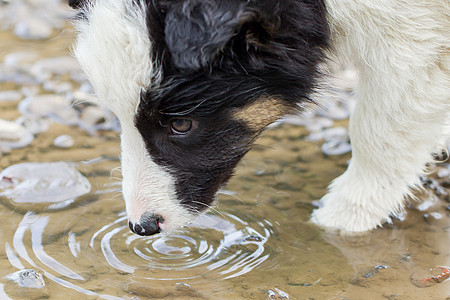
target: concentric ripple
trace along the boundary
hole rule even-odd
[[[165,234],[148,237],[142,237],[132,234],[128,229],[126,216],[121,217],[111,224],[106,225],[95,233],[90,240],[90,247],[95,248],[96,243],[99,243],[103,254],[109,265],[120,271],[128,273],[151,270],[147,279],[166,280],[193,279],[208,273],[208,277],[214,277],[226,279],[236,277],[249,272],[267,259],[270,251],[264,246],[272,232],[272,225],[269,221],[258,222],[257,228],[252,227],[245,221],[233,215],[227,214],[220,216],[212,214],[207,214],[196,219],[191,226],[170,234]],[[124,245],[129,251],[123,251]]]
[[[217,209],[199,217],[188,226],[177,231],[146,237],[135,235],[129,230],[127,218],[120,195],[120,183],[111,183],[109,171],[117,161],[109,159],[102,159],[87,163],[83,166],[91,176],[92,186],[98,187],[82,196],[90,201],[75,201],[73,205],[58,209],[20,210],[16,208],[11,223],[6,225],[15,230],[2,232],[3,250],[10,264],[10,268],[2,272],[8,279],[7,284],[0,288],[0,298],[4,295],[14,296],[23,292],[16,289],[20,287],[30,292],[29,286],[38,286],[45,284],[42,288],[31,289],[32,293],[31,298],[47,297],[47,284],[51,282],[62,289],[63,293],[72,292],[72,296],[83,294],[90,297],[108,299],[117,299],[129,294],[137,294],[148,295],[149,290],[139,291],[143,287],[164,286],[163,290],[174,295],[182,295],[192,293],[190,289],[180,291],[180,287],[187,287],[191,284],[216,287],[216,282],[241,276],[257,268],[270,267],[273,256],[273,252],[268,242],[275,231],[274,225],[268,221],[250,214],[245,214],[235,207],[228,213],[219,213]],[[18,176],[1,173],[5,178],[3,184],[8,188]],[[8,211],[9,206],[0,206],[4,211]],[[37,278],[43,278],[38,282],[33,282]]]
[[[91,223],[95,218],[95,210],[90,209],[87,215],[79,213],[87,211],[80,205],[78,213],[70,210],[44,214],[26,213],[18,223],[16,230],[5,242],[5,253],[12,267],[8,277],[11,281],[20,286],[23,274],[34,274],[38,277],[43,276],[45,282],[51,281],[62,287],[84,295],[107,299],[113,299],[128,292],[127,286],[120,286],[129,281],[140,282],[144,285],[163,281],[172,286],[194,282],[208,284],[225,279],[235,278],[251,271],[270,258],[272,251],[266,243],[274,232],[273,225],[268,221],[253,222],[231,214],[220,214],[208,213],[196,219],[191,225],[174,232],[147,237],[142,237],[134,234],[128,229],[126,211],[119,211],[114,219],[114,212],[108,217],[99,217],[104,223]],[[32,297],[44,297],[43,289],[32,290],[37,294]],[[16,288],[6,285],[7,294],[13,293]],[[97,291],[99,285],[106,288]],[[64,218],[60,218],[62,213],[66,214]]]

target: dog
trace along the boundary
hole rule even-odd
[[[219,189],[232,175],[236,165],[267,126],[285,115],[300,112],[305,105],[314,102],[313,95],[320,86],[320,78],[326,75],[322,66],[331,60],[351,61],[358,71],[359,81],[357,90],[358,102],[350,121],[350,135],[352,146],[352,158],[347,170],[330,184],[329,191],[321,200],[321,207],[313,211],[311,220],[320,226],[345,232],[363,232],[377,228],[403,210],[404,201],[420,184],[418,175],[424,172],[434,150],[447,139],[450,107],[449,94],[449,3],[444,0],[383,0],[379,1],[341,0],[71,0],[69,4],[80,11],[74,23],[78,33],[74,53],[90,80],[102,104],[116,114],[121,124],[121,159],[124,197],[131,231],[140,235],[150,235],[178,228],[206,210],[213,202]]]

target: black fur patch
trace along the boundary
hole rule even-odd
[[[76,9],[81,7],[83,2],[83,0],[69,0],[68,3],[70,7],[71,5],[71,7]]]
[[[182,204],[192,211],[197,212],[204,210],[213,200],[215,194],[221,185],[230,178],[236,165],[240,159],[250,148],[253,136],[246,126],[230,118],[230,109],[220,110],[212,114],[205,114],[200,110],[182,115],[194,119],[198,124],[194,130],[185,136],[173,136],[168,128],[171,118],[177,117],[160,113],[152,104],[158,100],[152,100],[148,104],[149,95],[145,95],[147,100],[143,101],[136,117],[136,125],[145,140],[146,146],[151,156],[157,164],[167,167],[176,180],[176,193]]]
[[[324,51],[328,46],[328,28],[325,16],[325,8],[323,0],[148,0],[148,25],[154,59],[157,66],[162,69],[163,78],[159,86],[151,86],[142,97],[136,117],[136,125],[145,140],[148,151],[158,164],[166,166],[176,178],[177,195],[183,204],[195,211],[203,210],[211,203],[218,188],[228,180],[241,157],[247,152],[258,133],[233,118],[233,111],[261,98],[275,97],[294,109],[299,102],[308,101],[309,96],[314,89],[319,72],[318,64],[324,60]],[[167,129],[170,117],[187,116],[197,121],[198,127],[186,136],[173,137]]]

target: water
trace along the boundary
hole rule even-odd
[[[321,136],[337,136],[336,140],[346,144],[345,130],[335,130],[333,134],[322,133],[329,127],[346,127],[347,120],[332,121],[333,116],[321,113],[325,117],[306,119],[291,118],[284,123],[268,130],[239,166],[235,176],[220,194],[218,203],[210,212],[194,221],[191,225],[171,234],[143,237],[132,234],[128,228],[120,188],[119,140],[116,123],[109,114],[85,103],[91,89],[77,67],[66,63],[63,71],[56,73],[54,65],[45,65],[46,72],[32,71],[43,64],[42,59],[66,57],[73,35],[68,27],[44,41],[23,41],[15,37],[10,29],[0,32],[0,93],[8,91],[11,101],[0,101],[0,119],[21,123],[34,136],[29,146],[14,148],[0,143],[0,168],[1,174],[0,190],[0,299],[83,299],[145,299],[149,298],[194,299],[448,299],[450,294],[449,281],[437,282],[423,279],[441,274],[439,266],[450,266],[449,235],[450,228],[448,203],[449,181],[448,164],[439,165],[430,177],[434,180],[424,192],[418,195],[425,204],[411,204],[403,221],[398,220],[372,233],[350,237],[324,232],[308,221],[314,202],[323,195],[330,180],[343,172],[350,157],[348,153],[335,156],[324,155]],[[58,95],[58,101],[73,103],[69,115],[38,105],[40,114],[18,109],[23,101],[44,94]],[[6,168],[22,163],[50,163],[71,168],[70,176],[52,178],[47,171],[12,173]],[[3,192],[19,184],[38,187],[15,198]],[[63,146],[54,140],[68,134],[74,143]],[[340,91],[342,97],[351,97],[351,92]],[[55,169],[55,165],[38,165],[42,167]],[[44,196],[41,189],[49,187]],[[60,118],[61,114],[71,118]]]

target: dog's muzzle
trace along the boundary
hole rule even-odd
[[[130,221],[129,222],[129,227],[132,232],[142,236],[147,236],[156,234],[161,232],[160,224],[164,222],[164,220],[161,216],[146,212],[141,217],[139,222],[138,223],[134,223]]]

